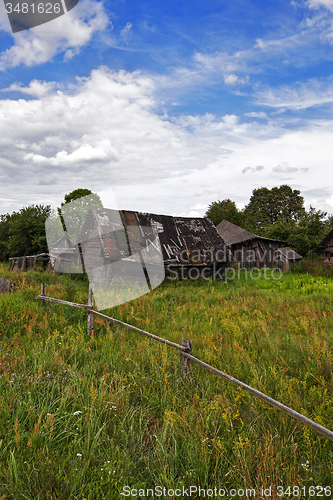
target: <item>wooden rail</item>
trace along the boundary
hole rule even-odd
[[[193,361],[207,370],[237,386],[241,387],[247,392],[257,397],[266,403],[293,418],[301,422],[305,425],[314,430],[333,442],[333,432],[301,414],[288,407],[246,384],[200,360],[192,355],[191,340],[182,340],[182,345],[170,341],[152,334],[148,332],[101,313],[93,309],[93,285],[89,284],[89,292],[88,305],[82,304],[78,304],[48,297],[45,296],[45,284],[41,285],[41,294],[33,298],[40,299],[44,306],[45,301],[49,301],[86,309],[88,313],[88,335],[92,335],[93,323],[93,315],[106,319],[107,321],[115,323],[142,334],[157,341],[176,348],[180,351],[180,370],[182,376],[190,371],[190,361]]]

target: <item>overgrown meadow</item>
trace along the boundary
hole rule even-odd
[[[271,498],[292,498],[292,494],[278,495],[277,486],[299,485],[298,498],[310,498],[309,486],[332,486],[333,464],[333,443],[303,425],[197,365],[192,365],[190,375],[181,378],[179,371],[179,353],[137,333],[95,317],[93,337],[86,337],[87,314],[82,310],[48,302],[44,308],[33,297],[39,294],[41,281],[46,282],[46,295],[87,304],[88,282],[49,272],[11,273],[4,263],[0,268],[0,276],[15,279],[17,285],[15,294],[0,295],[1,342],[0,347],[0,499],[78,500],[125,499],[123,487],[127,485],[136,490],[159,486],[174,490],[191,485],[229,491],[223,498],[242,498],[229,493],[231,489],[256,488],[256,498],[268,498],[259,492],[272,486]],[[267,278],[251,279],[242,272],[240,277],[226,283],[212,280],[166,282],[147,295],[104,313],[178,343],[184,338],[192,341],[193,355],[333,430],[333,386],[332,375],[333,337],[332,278],[301,273],[285,273],[279,281],[267,273]]]

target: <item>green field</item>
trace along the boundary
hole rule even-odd
[[[32,298],[39,294],[41,281],[46,282],[46,295],[66,300],[87,303],[88,282],[49,272],[11,273],[4,263],[0,268],[0,276],[17,280],[17,289],[14,294],[0,295],[1,342],[0,347],[0,499],[81,500],[122,499],[123,486],[145,490],[158,486],[173,490],[195,486],[229,490],[223,498],[247,498],[241,494],[231,495],[230,489],[256,488],[256,498],[268,498],[259,492],[272,486],[271,498],[313,498],[320,492],[324,498],[331,498],[329,490],[311,489],[316,486],[332,486],[333,466],[333,443],[320,435],[233,385],[193,364],[190,376],[181,379],[179,372],[179,353],[137,333],[95,317],[93,337],[86,337],[87,314],[82,310],[47,302],[44,308]],[[193,355],[333,430],[333,384],[332,377],[333,335],[332,278],[287,272],[280,280],[264,279],[250,280],[243,271],[240,278],[228,282],[200,281],[166,282],[149,294],[104,313],[178,343],[184,338],[192,341]],[[283,486],[287,493],[279,496],[277,486]],[[184,498],[176,494],[161,498]],[[288,485],[300,487],[293,490],[287,490]],[[192,490],[191,498],[200,498]]]

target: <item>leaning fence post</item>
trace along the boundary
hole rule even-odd
[[[188,373],[189,373],[190,369],[190,359],[184,356],[180,353],[180,371],[181,377],[182,377]],[[182,339],[182,343],[183,351],[189,354],[192,354],[191,341]]]
[[[94,314],[88,310],[87,328],[87,332],[88,336],[91,336],[92,335],[94,319]],[[88,306],[92,308],[94,307],[93,288],[93,284],[89,284],[88,302]]]
[[[41,286],[41,291],[40,295],[43,297],[45,297],[45,283],[42,283]],[[41,304],[44,308],[45,304],[45,300],[42,299],[41,302]]]

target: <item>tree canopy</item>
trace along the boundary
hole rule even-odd
[[[205,217],[208,217],[216,226],[223,220],[227,220],[237,225],[242,225],[244,222],[244,214],[237,209],[236,203],[228,198],[221,201],[214,202],[209,205]]]
[[[304,206],[304,200],[299,190],[293,190],[289,185],[283,185],[270,189],[265,187],[254,189],[248,204],[244,210],[239,210],[234,202],[230,199],[214,202],[209,205],[205,216],[210,218],[216,226],[224,219],[261,236],[285,241],[303,257],[310,254],[333,226],[333,216],[327,216],[326,212],[318,210],[311,206],[307,212]]]
[[[299,190],[293,190],[289,185],[282,185],[279,187],[274,187],[271,189],[264,187],[253,190],[250,200],[244,211],[245,214],[256,230],[264,229],[276,223],[277,221],[282,220],[287,223],[292,222],[297,222],[305,214],[304,199],[301,195]]]
[[[45,222],[47,218],[51,213],[51,206],[35,205],[31,205],[11,214],[1,215],[0,222],[0,260],[6,260],[10,257],[29,255],[34,255],[40,253],[47,252],[47,245],[45,231]]]
[[[74,241],[78,236],[80,232],[80,229],[89,211],[93,207],[102,208],[103,206],[102,202],[99,196],[91,191],[91,190],[79,188],[64,196],[65,201],[61,203],[61,208],[56,209],[60,217],[63,229],[68,232],[70,238]]]

